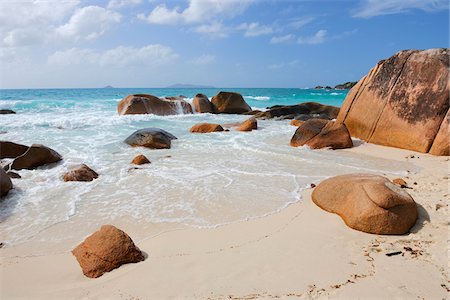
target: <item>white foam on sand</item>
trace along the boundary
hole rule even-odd
[[[199,227],[212,227],[268,215],[300,200],[299,193],[312,183],[317,183],[325,178],[343,173],[364,172],[403,174],[411,166],[402,163],[351,154],[343,151],[315,150],[289,147],[289,142],[296,128],[289,125],[288,121],[258,121],[259,130],[249,132],[234,131],[206,134],[189,134],[189,128],[198,122],[227,123],[245,120],[249,116],[200,114],[170,116],[136,115],[118,116],[115,111],[95,109],[88,111],[68,110],[62,113],[22,113],[0,121],[0,128],[8,132],[1,139],[25,144],[40,143],[57,150],[65,159],[57,165],[33,170],[20,170],[22,179],[13,179],[15,189],[0,205],[0,239],[9,246],[31,241],[37,245],[46,231],[52,230],[52,240],[45,239],[45,247],[63,243],[69,249],[78,241],[101,225],[125,217],[152,223],[176,223]],[[156,127],[169,131],[179,138],[172,143],[172,149],[158,150],[130,147],[122,141],[137,129]],[[61,177],[66,171],[80,163],[85,163],[99,173],[100,177],[92,182],[63,182]],[[146,155],[153,163],[137,167],[129,163],[137,153]],[[70,227],[70,234],[65,230],[54,230],[56,225]]]

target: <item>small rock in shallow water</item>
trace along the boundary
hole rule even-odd
[[[171,140],[178,139],[174,135],[164,130],[157,128],[144,128],[146,129],[137,130],[127,138],[124,142],[132,146],[140,146],[152,149],[171,149]]]
[[[205,133],[220,132],[224,131],[223,127],[222,126],[218,124],[206,123],[200,123],[191,127],[190,130],[191,133]]]
[[[81,166],[68,172],[64,174],[63,178],[65,182],[70,181],[84,181],[82,182],[92,181],[97,178],[98,178],[98,174],[93,170],[83,163]]]
[[[136,165],[140,165],[147,164],[151,163],[146,156],[145,156],[141,154],[139,155],[138,155],[133,159],[131,163]]]
[[[0,109],[0,114],[16,114],[16,112],[12,110],[8,109]]]

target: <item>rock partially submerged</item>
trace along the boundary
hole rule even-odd
[[[12,110],[8,109],[0,109],[0,114],[16,114],[16,112]]]
[[[353,136],[372,143],[401,148],[437,155],[449,155],[449,111],[449,49],[430,49],[425,51],[412,50],[400,51],[390,58],[381,61],[351,89],[346,98],[337,119],[338,122],[343,122]]]
[[[318,149],[328,147],[332,149],[341,149],[354,147],[349,133],[345,126],[345,125],[334,122],[321,119],[310,119],[298,127],[290,142],[291,146],[296,147],[306,145],[313,149]]]
[[[0,197],[2,197],[6,196],[13,187],[13,185],[9,175],[2,169],[0,167]]]
[[[250,131],[255,130],[258,128],[257,124],[257,120],[253,117],[241,123],[236,129],[236,130],[241,131],[247,132]]]
[[[84,164],[83,164],[78,167],[72,170],[71,170],[63,175],[63,179],[65,182],[72,181],[80,181],[85,182],[92,181],[97,178],[98,178],[98,174],[93,170],[86,165]]]
[[[315,189],[312,194],[312,201],[321,208],[329,212],[338,214],[350,228],[365,232],[376,234],[403,234],[407,233],[417,220],[418,214],[416,204],[410,195],[387,179],[381,176],[366,174],[352,174],[338,176],[322,181]]]
[[[146,147],[152,149],[171,149],[171,140],[178,139],[174,135],[164,130],[157,128],[144,128],[146,129],[137,130],[127,138],[124,142],[132,146],[139,146]]]
[[[339,112],[340,108],[338,107],[326,105],[314,102],[307,102],[294,105],[284,106],[280,105],[272,106],[266,111],[255,114],[256,118],[270,119],[274,118],[281,119],[298,119],[304,121],[313,118],[319,118],[331,120],[336,118]]]
[[[21,155],[15,158],[12,163],[7,166],[8,168],[17,170],[26,169],[34,169],[40,166],[55,163],[62,160],[62,156],[58,153],[52,149],[43,145],[37,144],[33,144]]]
[[[202,94],[196,94],[193,100],[193,104],[194,108],[197,113],[214,113],[215,111],[213,104],[210,101],[206,95]]]
[[[7,141],[0,141],[0,159],[7,158],[15,158],[22,155],[27,151],[29,147],[24,145],[19,144]]]
[[[129,95],[121,100],[118,104],[118,111],[119,115],[134,114],[152,114],[164,116],[166,115],[187,114],[192,113],[192,108],[190,104],[184,100],[179,98],[165,99],[161,99],[155,96],[146,94],[132,94],[134,95]]]
[[[111,225],[104,225],[97,231],[87,238],[72,251],[82,269],[84,275],[91,278],[96,278],[101,276],[105,273],[117,268],[124,264],[131,263],[136,263],[144,260],[144,257],[141,251],[135,245],[130,237],[126,233]]]
[[[206,123],[200,123],[191,127],[190,130],[191,133],[203,133],[220,132],[224,131],[223,127],[222,126],[218,124]]]
[[[217,113],[234,114],[240,114],[247,113],[252,111],[251,107],[247,104],[241,94],[232,92],[225,92],[221,91],[210,100],[214,106]]]
[[[151,163],[149,159],[145,156],[141,154],[139,155],[138,155],[133,159],[131,163],[137,165],[149,164]]]

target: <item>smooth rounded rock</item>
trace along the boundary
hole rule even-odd
[[[146,147],[152,149],[171,149],[171,140],[178,139],[174,135],[164,130],[157,128],[144,128],[146,129],[137,130],[127,138],[124,142],[134,147],[139,146]]]

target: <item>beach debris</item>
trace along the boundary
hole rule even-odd
[[[131,163],[137,165],[149,164],[151,163],[146,156],[145,156],[141,154],[138,155],[133,159]]]
[[[350,228],[365,232],[376,234],[403,234],[407,233],[417,220],[418,215],[416,203],[408,193],[392,183],[391,181],[384,177],[370,174],[349,174],[330,178],[321,182],[314,190],[312,194],[312,201],[321,208],[329,212],[338,214]]]
[[[0,197],[2,197],[6,196],[13,187],[12,181],[11,180],[7,173],[1,167],[0,170]]]
[[[390,257],[391,256],[399,255],[403,253],[402,251],[397,251],[393,252],[387,253],[385,255]]]
[[[353,147],[353,143],[349,133],[345,125],[334,122],[321,119],[310,119],[298,127],[290,142],[291,146],[296,147],[306,145],[313,149],[318,149],[328,147],[332,149],[341,149]]]
[[[190,104],[186,101],[179,97],[162,99],[152,95],[146,94],[133,94],[127,96],[121,100],[118,104],[118,111],[119,115],[136,114],[151,114],[165,116],[165,115],[188,114],[192,114],[192,108]]]
[[[126,233],[112,225],[103,225],[100,229],[88,237],[71,252],[76,258],[85,276],[92,278],[96,278],[101,276],[105,273],[117,268],[126,263],[136,263],[144,260],[144,256],[137,246],[136,247],[132,240]]]
[[[402,188],[406,188],[408,187],[406,181],[401,178],[397,178],[392,181],[392,182],[397,185],[401,187]]]
[[[37,144],[33,144],[27,149],[25,153],[15,158],[12,163],[7,166],[7,168],[16,170],[27,169],[34,169],[40,166],[46,165],[48,164],[55,163],[62,160],[62,156],[54,150],[50,148],[43,145]]]
[[[337,122],[344,122],[353,137],[372,143],[436,155],[450,155],[448,132],[450,115],[448,98],[449,92],[448,80],[449,76],[449,62],[450,48],[436,48],[424,50],[408,50],[400,51],[388,58],[378,62],[376,66],[353,87],[347,95],[337,118]]]
[[[192,102],[194,107],[195,112],[200,113],[213,113],[215,112],[213,104],[210,101],[206,95],[199,93],[200,94],[196,94]]]
[[[208,123],[200,123],[191,127],[190,130],[191,133],[203,133],[220,132],[224,131],[223,127],[222,126],[218,124]]]
[[[240,131],[244,131],[246,132],[254,130],[256,130],[258,126],[257,127],[257,122],[255,118],[253,117],[252,117],[241,123],[236,129],[236,130]]]
[[[63,179],[65,182],[72,181],[80,181],[85,182],[92,181],[97,178],[98,178],[98,174],[93,170],[85,164],[81,164],[81,165],[74,169],[69,171],[63,175]]]
[[[240,114],[247,113],[252,111],[251,107],[247,104],[241,94],[233,92],[225,92],[221,91],[211,99],[211,103],[213,104],[215,112],[219,113],[232,114]]]
[[[146,129],[137,130],[127,138],[124,142],[132,146],[139,146],[146,147],[152,149],[171,149],[171,140],[178,139],[174,135],[164,130],[157,128],[144,128]]]
[[[315,188],[317,186],[313,183],[311,183],[310,186],[310,188]]]
[[[12,110],[8,109],[0,109],[0,114],[16,114],[16,112]]]

